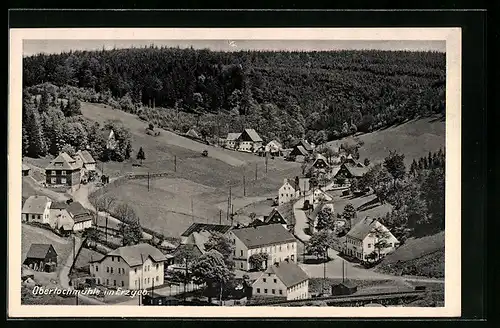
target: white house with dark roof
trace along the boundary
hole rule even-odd
[[[280,188],[278,192],[278,205],[281,205],[289,202],[296,199],[300,196],[300,186],[295,184],[295,180],[290,180],[285,178],[283,184]]]
[[[102,257],[97,259],[91,259],[90,264],[90,272],[91,276],[96,278],[98,284],[134,290],[150,288],[154,286],[161,286],[164,282],[164,263],[166,259],[165,255],[158,249],[146,243],[136,245],[121,247],[114,250]]]
[[[303,271],[297,263],[289,261],[283,261],[269,266],[265,272],[252,284],[253,295],[265,296],[282,297],[288,300],[306,299],[309,298],[309,290],[308,286],[309,280],[307,273]]]
[[[235,263],[237,269],[244,270],[248,270],[252,269],[249,263],[249,259],[251,255],[261,253],[268,253],[268,263],[263,263],[264,267],[277,262],[288,260],[295,263],[297,259],[297,241],[295,237],[280,224],[270,224],[243,228],[234,229],[229,232],[228,236],[233,242],[235,247],[233,256]]]
[[[92,224],[92,214],[78,202],[73,202],[69,205],[65,202],[52,202],[49,212],[50,212],[50,225],[53,229],[62,230],[66,232],[76,232],[91,228]]]
[[[22,209],[22,221],[27,222],[36,222],[48,224],[50,219],[50,208],[52,201],[49,197],[43,196],[35,195],[37,196],[30,196],[25,202]]]
[[[376,219],[367,217],[353,226],[346,236],[346,242],[344,246],[344,252],[348,255],[363,261],[367,260],[368,255],[373,252],[380,253],[380,258],[395,250],[399,246],[399,242],[387,228]],[[381,231],[386,235],[384,239],[388,247],[380,249],[380,250],[376,248],[376,244],[382,239],[377,231]]]
[[[273,140],[271,141],[265,145],[264,150],[265,152],[275,156],[280,156],[282,153],[283,147],[281,143],[276,140]]]
[[[242,133],[228,133],[227,137],[225,140],[225,147],[233,150],[237,148],[237,141],[241,134]]]
[[[263,140],[262,139],[254,129],[245,129],[240,135],[237,140],[237,150],[245,152],[256,152],[260,147],[261,149]]]

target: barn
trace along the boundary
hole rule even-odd
[[[23,263],[33,270],[38,271],[53,272],[57,266],[57,254],[55,250],[51,244],[32,244]]]
[[[353,294],[357,292],[357,287],[355,284],[348,282],[343,282],[338,284],[332,285],[331,289],[332,291],[332,295],[349,295]]]

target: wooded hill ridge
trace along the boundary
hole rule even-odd
[[[23,81],[25,88],[47,83],[84,89],[92,94],[90,101],[110,103],[115,107],[134,113],[161,127],[186,130],[196,124],[202,134],[223,136],[230,130],[238,131],[244,128],[255,128],[267,140],[277,139],[287,145],[303,137],[318,144],[360,131],[366,132],[400,123],[408,119],[445,112],[445,54],[435,52],[376,51],[343,51],[317,52],[257,51],[217,52],[206,50],[152,47],[93,51],[77,51],[53,55],[41,54],[24,58]]]

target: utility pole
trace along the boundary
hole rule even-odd
[[[107,211],[106,213],[105,228],[105,239],[107,243],[108,229],[108,217],[109,213]]]
[[[148,193],[150,190],[150,174],[148,170],[148,176],[147,174],[148,178],[147,180],[148,182]]]
[[[176,172],[177,163],[176,159],[176,155],[174,155],[174,172]]]
[[[220,208],[219,215],[219,224],[221,224],[222,216],[222,211]]]
[[[257,174],[258,164],[257,162],[255,165],[255,181],[257,180],[258,172]]]
[[[243,176],[243,193],[245,197],[246,195],[246,179],[244,174]]]
[[[193,199],[191,196],[191,215],[194,216],[194,208]]]
[[[265,171],[267,175],[268,169],[268,154],[266,151],[265,156]]]

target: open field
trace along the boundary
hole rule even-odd
[[[445,236],[444,231],[437,234],[416,239],[410,239],[403,245],[394,252],[390,254],[376,267],[376,271],[393,274],[399,274],[425,276],[429,277],[440,278],[444,277],[445,262],[444,260]]]
[[[349,137],[327,143],[327,145],[332,146],[336,149],[343,143],[355,143],[356,138],[364,142],[364,144],[359,150],[360,160],[368,158],[373,162],[381,161],[389,154],[389,150],[394,150],[405,155],[405,163],[408,167],[413,160],[427,155],[429,151],[434,152],[439,150],[440,148],[445,149],[445,121],[438,117],[431,117],[422,119],[414,120],[395,126],[365,134],[361,134],[355,137]]]
[[[357,211],[357,218],[353,220],[353,224],[355,224],[362,219],[368,216],[368,217],[377,218],[385,216],[389,212],[391,211],[392,207],[390,204],[381,204],[376,200],[376,196],[374,194],[370,194],[359,197],[353,197],[352,195],[346,196],[339,196],[338,194],[334,196],[334,200],[335,212],[341,214],[348,203],[351,203]]]

